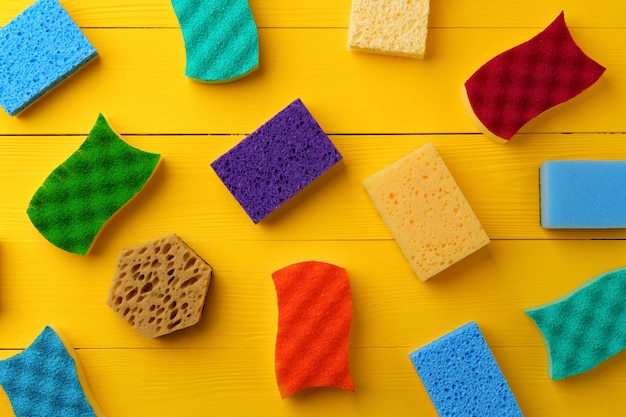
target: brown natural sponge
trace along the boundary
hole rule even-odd
[[[196,324],[202,315],[212,274],[212,268],[176,235],[172,235],[130,248],[122,250],[118,256],[116,271],[107,300],[108,305],[137,331],[147,338],[155,338]]]

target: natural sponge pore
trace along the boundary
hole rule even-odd
[[[39,0],[0,29],[0,104],[9,115],[15,116],[52,88],[97,56],[97,52],[57,0]]]
[[[341,155],[301,101],[297,99],[238,144],[211,164],[213,169],[253,221],[257,223],[263,219],[342,159]]]
[[[620,352],[626,347],[626,305],[623,300],[626,289],[626,268],[621,268],[600,275],[555,301],[526,310],[526,314],[535,322],[543,336],[548,352],[549,360],[548,373],[552,379],[557,380],[591,370],[603,361]]]
[[[0,361],[0,382],[10,401],[16,417],[49,417],[53,416],[74,417],[104,417],[105,415],[96,402],[90,390],[83,370],[73,348],[61,333],[47,326],[31,345],[22,352],[10,358]]]
[[[495,57],[481,67],[465,82],[463,96],[470,115],[485,134],[499,142],[507,142],[529,121],[549,109],[567,101],[579,94],[596,82],[606,69],[588,57],[578,46],[573,39],[565,22],[564,14],[562,12],[546,29],[528,41],[509,50]]]
[[[173,234],[132,248],[122,250],[118,256],[116,272],[107,299],[107,304],[139,333],[148,338],[158,337],[196,324],[202,315],[213,269],[176,235]]]
[[[142,151],[129,145],[112,130],[103,116],[99,115],[95,125],[79,149],[49,175],[31,199],[27,212],[32,223],[46,239],[56,246],[67,251],[83,255],[88,253],[99,232],[108,220],[126,204],[143,188],[154,172],[160,159],[160,155]]]
[[[307,261],[286,266],[272,274],[277,294],[279,315],[275,360],[277,382],[282,399],[303,389],[311,387],[336,387],[351,391],[355,389],[350,375],[348,363],[348,348],[350,327],[352,316],[352,297],[347,274],[344,268],[318,261]]]
[[[259,57],[259,49],[257,29],[247,0],[171,0],[183,34],[187,58],[185,73],[188,77],[197,81],[213,83],[220,83],[236,80],[247,75],[258,67]]]
[[[416,58],[424,58],[426,41],[428,26],[429,0],[416,0],[412,1],[398,0],[352,0],[348,38],[348,49],[365,52]]]
[[[418,349],[410,353],[409,357],[440,416],[459,417],[499,417],[503,416],[512,417],[523,415],[512,392],[477,324],[470,322]]]
[[[365,189],[414,272],[420,280],[425,281],[489,243],[488,237],[450,172],[432,143],[428,143],[363,181]]]

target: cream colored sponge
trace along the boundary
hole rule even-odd
[[[352,0],[348,38],[348,49],[365,52],[414,58],[424,58],[425,48],[428,26],[429,0]]]
[[[152,338],[164,335],[196,324],[201,318],[213,269],[177,236],[173,234],[132,248],[122,250],[118,257],[116,271],[106,303],[136,330],[145,337]]]
[[[365,189],[418,278],[424,281],[488,244],[490,240],[448,169],[432,143],[427,143],[413,152],[363,181]]]

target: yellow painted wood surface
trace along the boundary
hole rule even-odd
[[[626,265],[626,231],[546,231],[539,226],[538,167],[546,159],[626,159],[626,25],[626,3],[617,0],[597,2],[587,0],[510,2],[487,0],[433,1],[426,60],[420,61],[347,52],[346,46],[349,0],[249,1],[260,29],[261,63],[259,71],[236,83],[216,86],[193,83],[183,76],[185,53],[175,16],[168,0],[61,0],[100,53],[100,57],[15,119],[0,113],[0,359],[23,350],[48,323],[59,327],[77,348],[94,394],[109,417],[154,416],[433,416],[437,415],[406,354],[471,319],[479,324],[526,416],[609,416],[626,414],[622,393],[626,385],[626,354],[617,355],[588,373],[557,382],[548,379],[546,352],[540,335],[522,309],[553,300],[600,273]],[[492,240],[490,245],[425,283],[418,282],[362,189],[360,181],[425,143],[434,142]],[[492,56],[530,38],[564,9],[575,40],[592,57],[608,68],[600,82],[581,96],[535,119],[508,145],[495,144],[477,132],[461,104],[459,87],[470,74]],[[163,155],[163,163],[146,189],[109,223],[86,258],[66,253],[44,241],[24,212],[33,193],[48,174],[81,144],[100,111],[131,145]],[[312,259],[334,263],[348,269],[354,298],[354,316],[350,340],[350,365],[357,392],[318,388],[281,401],[275,382],[273,358],[278,313],[271,273],[287,264]],[[254,225],[211,170],[210,163],[298,96],[302,99],[345,157],[342,162],[259,225]],[[215,268],[204,318],[198,325],[157,340],[144,340],[106,306],[105,301],[119,250],[175,231]],[[32,1],[0,2],[0,25],[8,21]],[[8,401],[0,395],[0,416],[12,416]]]

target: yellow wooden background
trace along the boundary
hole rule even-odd
[[[622,0],[539,0],[517,1],[475,0],[432,0],[425,61],[353,53],[346,50],[350,0],[250,0],[259,31],[261,59],[257,73],[228,85],[202,85],[183,76],[185,56],[181,33],[169,0],[61,0],[99,52],[101,56],[18,117],[0,116],[0,358],[8,357],[27,347],[47,323],[59,327],[76,347],[96,399],[109,417],[160,416],[431,416],[437,415],[406,354],[470,320],[478,322],[526,416],[610,416],[626,414],[626,354],[617,355],[588,373],[557,382],[548,379],[546,353],[540,334],[522,309],[552,300],[600,273],[626,265],[626,231],[545,231],[539,226],[538,167],[545,159],[626,158],[626,3]],[[360,181],[430,140],[435,144],[492,239],[492,244],[424,284],[416,279],[363,190]],[[46,242],[29,222],[25,210],[32,195],[50,171],[81,145],[100,111],[131,145],[163,155],[163,163],[147,188],[105,228],[88,257],[68,254]],[[483,62],[542,31],[563,10],[577,44],[608,69],[600,81],[583,95],[533,120],[510,145],[498,145],[478,133],[462,106],[459,87]],[[330,262],[347,268],[353,292],[354,315],[350,339],[350,366],[357,392],[328,389],[311,389],[281,401],[275,382],[273,358],[278,311],[270,273],[288,264],[311,259]],[[344,161],[261,224],[254,226],[211,169],[211,162],[299,96],[344,155]],[[202,323],[158,340],[144,340],[104,304],[119,250],[174,232],[178,234],[214,267],[214,277]],[[29,5],[31,0],[1,1],[0,26]],[[12,415],[7,399],[0,395],[0,416]]]

